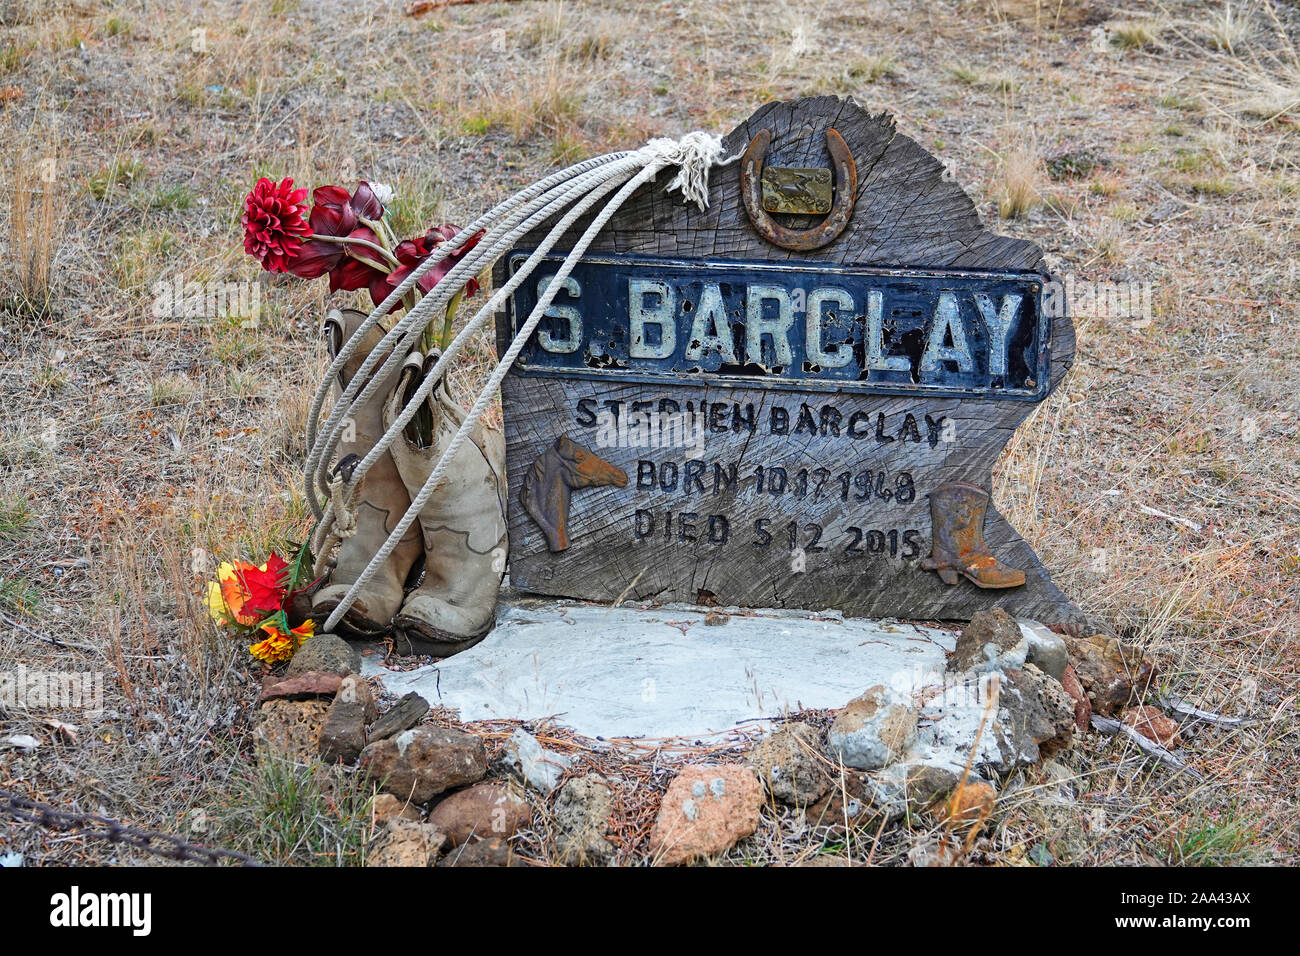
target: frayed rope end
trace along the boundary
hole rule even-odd
[[[662,159],[679,168],[677,174],[666,187],[668,191],[681,191],[684,202],[694,202],[701,211],[708,207],[708,172],[714,166],[724,166],[736,161],[740,154],[723,159],[724,149],[721,136],[695,130],[678,139],[660,138],[650,140],[642,150],[655,159]]]

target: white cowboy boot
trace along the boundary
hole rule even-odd
[[[407,597],[394,621],[399,650],[445,657],[474,645],[485,636],[493,624],[497,596],[504,573],[507,548],[506,522],[505,447],[502,432],[477,422],[447,469],[437,490],[419,513],[419,523],[423,536],[425,566],[422,584]],[[410,497],[417,496],[467,414],[449,396],[444,379],[425,402],[432,421],[432,439],[426,448],[414,442],[410,425],[390,449]],[[384,424],[389,426],[440,355],[436,350],[423,359],[417,352],[407,358],[398,383],[384,408]]]
[[[385,541],[411,503],[405,487],[390,455],[384,454],[366,474],[358,490],[356,532],[342,541],[328,583],[313,597],[312,616],[322,623],[339,603]],[[373,576],[340,621],[340,631],[369,639],[386,634],[402,602],[406,578],[421,552],[419,531],[413,525],[378,573]],[[353,426],[347,429],[337,451],[338,460],[345,469],[369,453],[383,433],[382,408],[388,391],[381,388],[354,416]],[[334,358],[366,316],[364,312],[331,310],[323,323],[330,354]],[[377,345],[384,333],[375,326],[338,375],[338,388],[345,388],[371,350]]]

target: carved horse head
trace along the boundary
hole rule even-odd
[[[521,501],[526,511],[543,531],[551,552],[565,551],[569,545],[567,530],[570,494],[573,489],[612,485],[625,488],[628,480],[626,473],[599,457],[583,446],[561,435],[530,466],[522,481]]]

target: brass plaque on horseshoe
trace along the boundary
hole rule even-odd
[[[762,203],[763,209],[770,213],[793,214],[826,214],[830,212],[832,201],[832,171],[828,168],[769,168],[764,169],[761,177]]]

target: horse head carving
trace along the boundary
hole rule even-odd
[[[525,510],[545,534],[550,552],[565,551],[569,545],[567,529],[570,496],[573,489],[611,485],[622,488],[628,484],[626,473],[562,434],[529,467],[522,481],[521,501]]]

